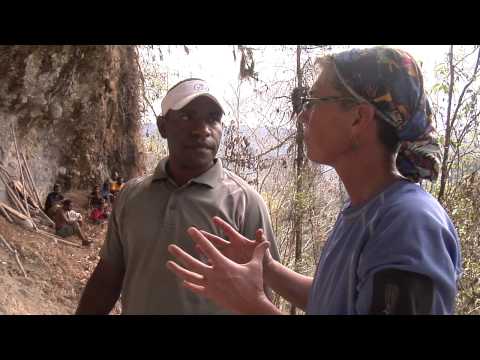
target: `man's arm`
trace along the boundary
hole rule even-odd
[[[60,221],[64,224],[72,224],[72,221],[67,217],[67,213],[63,208],[59,208],[57,211],[57,216],[61,217],[60,218]]]
[[[102,315],[109,314],[119,297],[121,291],[124,274],[124,270],[114,266],[107,261],[101,258],[90,278],[85,288],[76,311],[76,315],[85,315],[89,314],[96,315]]]

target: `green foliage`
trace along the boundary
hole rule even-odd
[[[449,191],[451,195],[445,199],[445,206],[450,215],[457,229],[461,242],[464,272],[459,284],[459,292],[456,305],[456,312],[459,314],[480,314],[480,253],[479,249],[480,241],[480,214],[479,210],[480,198],[480,182],[478,171],[462,179],[454,188]]]

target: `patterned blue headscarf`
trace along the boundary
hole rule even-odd
[[[438,143],[435,130],[432,124],[432,113],[423,86],[423,79],[420,69],[412,56],[402,50],[383,47],[376,47],[367,49],[354,49],[333,55],[334,65],[337,76],[348,91],[360,101],[366,101],[375,107],[378,116],[393,126],[401,142],[401,146],[397,158],[397,167],[402,175],[416,182],[422,179],[435,180],[438,176],[441,159],[441,150]]]

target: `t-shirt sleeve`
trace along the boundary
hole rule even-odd
[[[108,227],[106,237],[103,245],[100,251],[100,257],[105,260],[112,265],[119,268],[124,268],[125,264],[123,247],[120,234],[119,227],[119,222],[121,210],[121,207],[123,199],[120,196],[114,204],[108,223]]]
[[[269,251],[275,260],[280,261],[279,253],[268,210],[264,201],[258,193],[252,192],[251,196],[248,199],[244,224],[244,236],[250,239],[254,240],[257,229],[262,228],[267,239],[270,243]]]
[[[421,207],[416,204],[408,204],[408,206],[397,206],[382,212],[378,212],[378,220],[369,225],[370,235],[360,255],[357,271],[358,283],[357,290],[356,313],[367,314],[372,303],[374,277],[380,270],[393,269],[417,273],[431,279],[433,283],[434,300],[433,309],[438,312],[450,312],[454,305],[458,269],[459,254],[458,239],[454,228],[447,216],[435,208]]]

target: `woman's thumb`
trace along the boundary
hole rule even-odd
[[[252,261],[255,261],[261,263],[263,262],[263,259],[265,255],[265,253],[269,246],[269,242],[267,241],[263,241],[255,247],[253,254]]]

